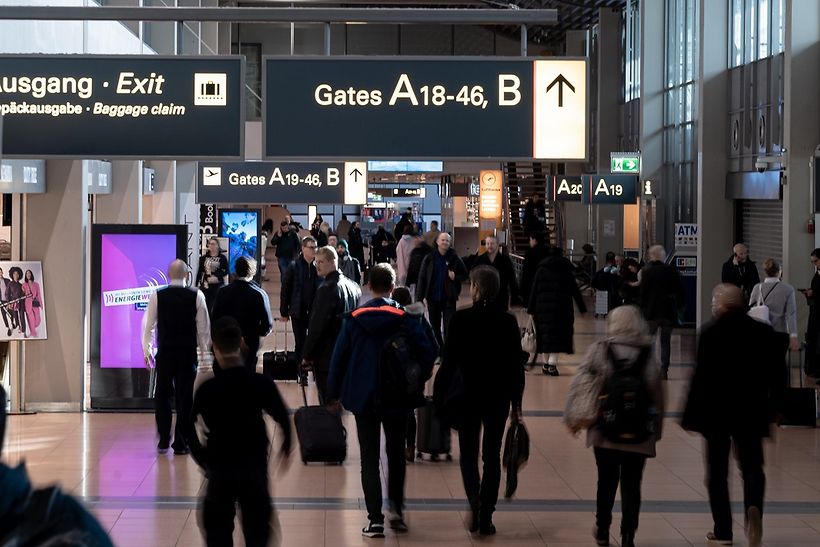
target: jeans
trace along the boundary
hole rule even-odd
[[[291,262],[289,258],[277,257],[278,266],[280,275],[280,281],[283,279],[285,272],[288,268]]]
[[[734,452],[743,478],[744,506],[744,513],[751,507],[757,507],[762,514],[766,479],[763,469],[764,461],[762,440],[760,436],[746,435],[713,434],[706,436],[707,468],[707,484],[710,505],[714,523],[714,534],[721,539],[732,539],[732,518],[728,484],[729,458],[732,442],[734,442]]]
[[[459,431],[460,465],[463,482],[468,501],[472,510],[479,513],[481,520],[490,519],[496,507],[501,476],[501,450],[506,422],[509,412],[509,403],[505,406],[491,405],[482,409],[473,409],[464,416]],[[483,472],[480,478],[478,464],[480,444],[483,463]],[[481,430],[483,425],[483,436]]]
[[[456,310],[455,303],[445,302],[434,302],[428,300],[428,308],[429,318],[437,341],[441,352],[444,346],[444,340],[447,336],[450,321]],[[442,325],[443,327],[443,336],[442,333]]]
[[[398,416],[381,417],[371,410],[355,416],[361,455],[361,478],[369,521],[383,524],[381,475],[379,470],[381,447],[381,429],[384,429],[388,469],[388,498],[394,511],[401,513],[403,508],[406,465],[404,454],[406,423],[406,413]]]
[[[651,335],[654,338],[659,329],[660,331],[661,369],[668,372],[670,366],[671,350],[671,336],[673,327],[673,323],[671,321],[663,319],[653,320],[648,321]]]
[[[171,400],[172,394],[175,400],[177,417],[174,434],[173,447],[176,451],[187,449],[187,437],[193,432],[190,417],[193,400],[193,384],[195,379],[197,366],[196,352],[192,355],[178,354],[168,354],[161,351],[156,356],[155,414],[160,447],[168,447],[171,440],[171,431],[172,419]]]
[[[609,530],[612,520],[612,511],[619,483],[621,489],[622,511],[621,535],[634,534],[638,527],[641,501],[641,482],[647,456],[642,454],[613,449],[595,448],[594,453],[598,472],[597,493],[596,526],[601,530]]]
[[[206,493],[201,505],[200,524],[208,547],[232,546],[236,502],[241,507],[242,526],[246,547],[266,547],[271,535],[271,519],[272,509],[268,486],[267,468],[262,467],[254,469],[212,472],[207,480]]]

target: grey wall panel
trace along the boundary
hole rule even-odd
[[[495,37],[492,31],[484,27],[466,26],[456,26],[454,30],[454,42],[453,49],[455,55],[493,55]]]
[[[400,28],[400,51],[401,55],[451,55],[453,47],[452,43],[453,27],[445,25],[402,25]]]
[[[399,35],[398,26],[394,25],[347,25],[347,55],[399,55]]]

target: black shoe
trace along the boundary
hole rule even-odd
[[[559,376],[559,372],[557,367],[556,365],[552,365],[546,364],[548,365],[543,365],[542,370],[543,374],[555,377]]]
[[[157,450],[158,454],[165,454],[168,452],[169,448],[169,443],[165,443],[161,442],[157,444]]]
[[[398,533],[404,533],[408,532],[408,527],[404,519],[402,514],[394,511],[389,511],[387,517],[388,523],[391,529]]]
[[[621,547],[635,547],[634,539],[635,535],[634,533],[622,533],[621,540]]]
[[[746,533],[748,541],[750,547],[760,547],[762,540],[762,517],[760,509],[757,507],[753,506],[748,509],[746,517]]]
[[[362,529],[362,536],[369,538],[385,538],[384,527],[383,523],[370,522],[367,527]]]
[[[609,540],[609,530],[607,529],[600,528],[596,525],[593,529],[593,536],[595,539],[597,545],[603,547],[610,545]]]
[[[480,519],[479,530],[479,534],[483,536],[496,535],[496,528],[493,524],[491,518],[485,519]]]
[[[182,448],[174,448],[173,452],[175,456],[179,456],[186,455],[190,454],[190,449],[186,447]]]
[[[479,514],[477,510],[473,510],[471,513],[471,518],[469,530],[470,533],[475,533],[479,531],[480,525]]]

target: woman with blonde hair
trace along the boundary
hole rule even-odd
[[[788,350],[795,351],[799,350],[799,345],[797,327],[797,315],[795,289],[789,284],[782,281],[782,267],[774,258],[769,258],[764,261],[763,266],[765,276],[764,280],[753,287],[750,295],[749,306],[754,307],[762,304],[768,307],[768,314],[769,322],[776,333],[785,362],[785,356]]]
[[[661,438],[664,401],[660,372],[652,347],[648,326],[636,306],[621,306],[611,311],[607,319],[607,338],[596,343],[590,347],[571,384],[564,416],[565,423],[573,434],[587,428],[587,446],[593,447],[598,471],[596,524],[593,532],[597,545],[604,546],[609,545],[609,531],[616,492],[620,483],[622,505],[621,546],[633,547],[639,519],[642,477],[647,457],[655,457],[655,444]]]

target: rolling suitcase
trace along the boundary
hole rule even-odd
[[[275,380],[289,380],[294,381],[299,378],[299,364],[296,358],[296,352],[287,350],[287,327],[283,326],[284,342],[284,349],[279,351],[276,338],[277,333],[274,330],[274,350],[263,353],[263,374]],[[278,323],[281,321],[276,321],[273,323]]]
[[[330,412],[324,405],[308,406],[305,388],[302,384],[302,390],[304,406],[296,410],[294,421],[296,431],[300,447],[301,458],[304,464],[311,462],[335,463],[342,464],[346,458],[346,430],[342,422],[341,415]]]
[[[595,294],[595,300],[594,317],[605,317],[608,315],[609,307],[609,291],[604,290],[596,289]]]
[[[417,409],[417,437],[416,442],[417,454],[417,458],[422,459],[422,454],[430,454],[432,461],[437,461],[440,455],[445,454],[447,461],[452,461],[451,450],[451,433],[450,429],[444,426],[438,416],[433,401],[432,397],[425,397],[425,405]]]
[[[793,370],[791,356],[792,352],[788,352],[787,369],[788,381],[783,397],[781,426],[806,427],[812,428],[816,427],[817,413],[817,391],[813,388],[803,386],[803,372],[799,364],[796,368],[799,376],[799,387],[792,387],[791,379]]]

